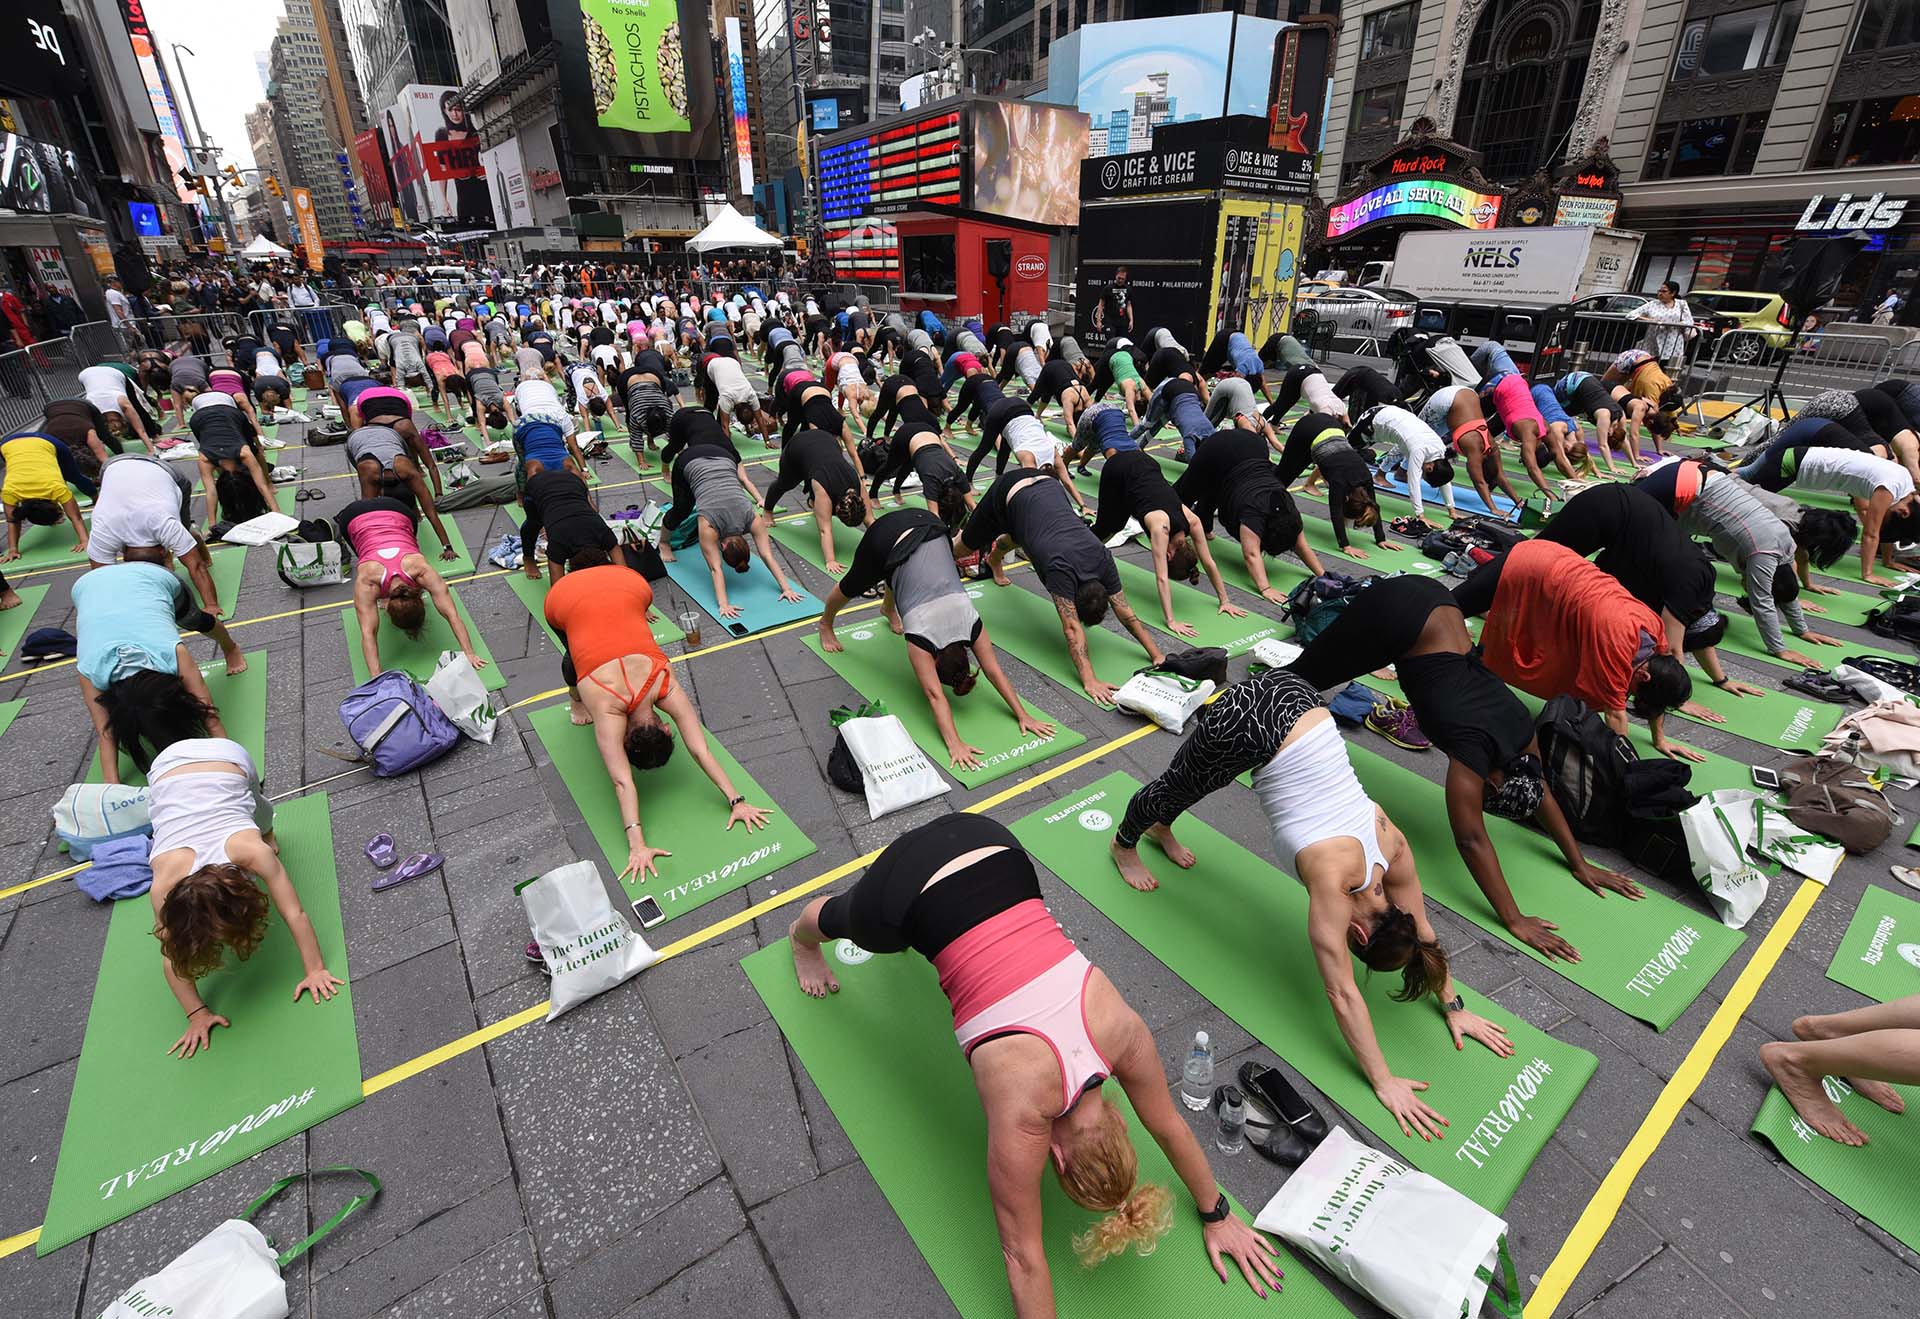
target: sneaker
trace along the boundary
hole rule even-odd
[[[546,960],[537,941],[530,941],[525,945],[524,956],[528,962],[538,967],[543,971],[548,971]]]
[[[1366,726],[1401,748],[1414,751],[1430,750],[1431,742],[1420,730],[1417,719],[1411,710],[1386,705],[1377,707],[1365,720]]]

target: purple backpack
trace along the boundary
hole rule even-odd
[[[345,729],[377,777],[392,777],[415,770],[445,755],[460,740],[459,730],[419,684],[403,671],[386,670],[350,692],[338,710]]]

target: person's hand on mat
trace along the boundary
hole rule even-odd
[[[470,650],[463,652],[466,658],[475,669],[479,670],[488,667],[488,660]]]
[[[1286,593],[1270,586],[1261,592],[1262,598],[1274,604],[1285,604],[1287,599]]]
[[[542,575],[537,560],[530,558],[526,558],[523,570],[527,580],[539,581]]]
[[[799,602],[805,597],[792,585],[788,583],[780,593],[780,600],[788,602]]]
[[[1604,867],[1584,862],[1573,871],[1575,879],[1597,895],[1603,896],[1609,892],[1619,894],[1631,900],[1639,900],[1645,896],[1644,890],[1630,878]]]
[[[739,617],[742,612],[740,607],[730,602],[718,608],[721,617],[730,619]]]
[[[1842,589],[1815,582],[1807,585],[1803,589],[1808,592],[1819,595],[1837,595],[1842,593]]]
[[[1349,546],[1345,550],[1341,551],[1345,556],[1355,560],[1364,562],[1369,558],[1368,554],[1358,546]]]
[[[638,882],[657,876],[657,860],[674,855],[670,850],[638,844],[630,844],[628,861],[618,877],[622,882],[630,876]]]
[[[1257,1297],[1265,1299],[1269,1288],[1276,1292],[1281,1291],[1284,1272],[1277,1264],[1278,1254],[1269,1239],[1251,1227],[1235,1213],[1230,1213],[1225,1220],[1203,1225],[1204,1243],[1215,1272],[1223,1283],[1230,1281],[1224,1257],[1232,1259]]]
[[[1726,722],[1725,716],[1721,715],[1696,701],[1689,700],[1679,708],[1679,712],[1707,723],[1722,724]]]
[[[1654,741],[1654,750],[1670,758],[1684,760],[1694,763],[1705,763],[1707,756],[1703,753],[1681,744],[1673,743],[1662,738]]]
[[[948,743],[947,748],[951,768],[957,770],[972,771],[980,768],[983,751],[963,742],[956,741]]]
[[[1443,1139],[1448,1121],[1417,1095],[1428,1088],[1427,1082],[1390,1076],[1375,1086],[1376,1096],[1397,1122],[1404,1135],[1411,1136],[1418,1134],[1425,1140]]]
[[[1556,933],[1557,924],[1540,918],[1521,915],[1507,926],[1508,932],[1519,941],[1550,959],[1556,958],[1570,962],[1580,962],[1580,955],[1572,945]]]
[[[1861,580],[1870,585],[1881,587],[1891,587],[1897,584],[1893,580],[1873,571],[1864,575]]]
[[[1056,730],[1053,724],[1035,717],[1023,711],[1018,717],[1017,721],[1020,732],[1034,735],[1043,740],[1050,740],[1055,734]]]
[[[1729,678],[1727,682],[1719,686],[1721,690],[1731,695],[1744,697],[1749,696],[1761,696],[1766,694],[1763,689],[1742,682],[1736,679]]]
[[[1086,694],[1094,701],[1103,707],[1110,708],[1114,706],[1114,690],[1113,685],[1097,680],[1082,684]]]
[[[308,974],[296,985],[293,996],[293,1001],[298,1002],[303,995],[311,993],[316,1004],[322,1001],[331,999],[345,983],[323,967]]]
[[[438,557],[443,561],[453,561],[459,557],[457,552],[452,546],[444,546]]]
[[[9,549],[4,554],[0,554],[0,563],[11,562],[19,559],[21,556],[18,550],[14,549]]]
[[[182,1035],[168,1050],[168,1054],[185,1060],[210,1047],[210,1034],[215,1027],[230,1027],[230,1022],[226,1017],[208,1011],[197,1011],[190,1017],[186,1028]]]
[[[1843,644],[1841,640],[1825,634],[1810,631],[1800,634],[1800,639],[1809,644],[1824,646],[1839,646]]]
[[[1197,630],[1191,625],[1169,618],[1166,621],[1166,630],[1175,635],[1185,638],[1197,638]]]
[[[837,577],[842,576],[846,573],[846,568],[836,560],[830,558],[826,563],[825,568],[828,574]]]
[[[1825,616],[1829,611],[1825,606],[1809,603],[1803,603],[1801,607],[1803,611]]]
[[[1405,550],[1407,546],[1397,541],[1389,540],[1378,546],[1384,550],[1397,552]]]
[[[1219,604],[1217,612],[1222,615],[1234,618],[1240,618],[1248,616],[1248,611],[1223,599]]]
[[[743,801],[736,804],[731,808],[727,827],[728,832],[737,823],[745,824],[748,833],[767,827],[771,815],[768,810]]]
[[[1487,1047],[1496,1057],[1505,1058],[1513,1055],[1515,1048],[1503,1027],[1470,1011],[1463,1009],[1457,1012],[1446,1012],[1446,1020],[1456,1051],[1464,1050],[1464,1040],[1472,1039]]]

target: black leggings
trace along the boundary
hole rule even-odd
[[[1316,690],[1293,671],[1276,668],[1232,684],[1197,716],[1192,733],[1182,742],[1165,772],[1133,794],[1115,839],[1124,848],[1136,847],[1141,836],[1154,824],[1170,825],[1184,812],[1240,775],[1271,760],[1302,717],[1323,705]]]
[[[872,953],[895,953],[910,947],[930,960],[961,935],[1002,912],[1041,895],[1032,861],[1008,827],[982,815],[958,813],[941,817],[899,836],[867,869],[852,889],[829,898],[819,912],[818,927],[827,939],[847,938]],[[928,887],[931,876],[958,857],[990,846],[1007,849],[986,857]]]
[[[1318,365],[1301,365],[1290,369],[1283,378],[1276,399],[1267,409],[1265,415],[1270,422],[1277,422],[1300,401],[1304,381],[1309,375],[1324,374]]]
[[[1457,606],[1452,593],[1442,582],[1427,576],[1371,577],[1368,585],[1351,596],[1345,608],[1312,640],[1287,668],[1321,692],[1341,686],[1379,668],[1396,663],[1415,645],[1434,609]]]
[[[1468,619],[1489,614],[1496,597],[1500,577],[1507,555],[1504,551],[1493,559],[1479,566],[1451,591],[1454,601]]]

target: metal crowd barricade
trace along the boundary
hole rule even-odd
[[[1764,331],[1734,330],[1719,337],[1712,360],[1705,368],[1708,396],[1755,396],[1769,387],[1784,355],[1787,359],[1781,377],[1782,390],[1790,397],[1810,397],[1827,388],[1862,389],[1892,373],[1893,347],[1885,338],[1870,334],[1848,333],[1839,327],[1828,327],[1797,339],[1789,346],[1779,346],[1779,336]]]
[[[40,424],[45,405],[54,400],[80,396],[78,371],[92,362],[76,358],[72,342],[63,338],[47,340],[0,355],[0,434],[8,435],[35,428]]]

